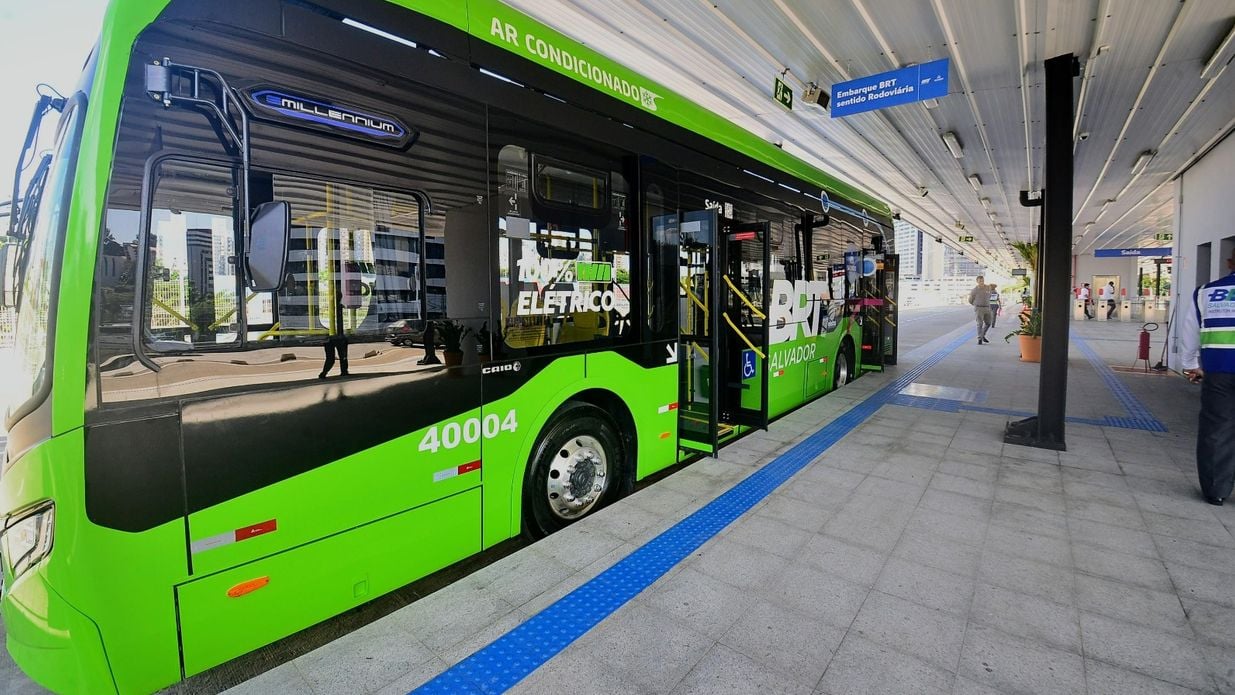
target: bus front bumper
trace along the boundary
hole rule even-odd
[[[39,684],[55,692],[116,693],[116,688],[108,666],[101,637],[96,625],[62,598],[46,580],[40,567],[34,568],[6,587],[0,604],[8,652],[24,673]]]

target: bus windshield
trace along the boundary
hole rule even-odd
[[[29,233],[18,241],[21,246],[18,265],[18,297],[14,352],[16,371],[7,417],[10,425],[38,402],[50,384],[50,352],[54,315],[56,269],[59,263],[58,252],[67,216],[72,174],[76,157],[78,134],[84,113],[79,100],[71,100],[60,118],[49,166],[40,168],[28,188],[21,212],[23,218],[21,226]]]

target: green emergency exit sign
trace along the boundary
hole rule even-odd
[[[1159,233],[1155,234],[1155,241],[1173,241],[1173,233]]]
[[[786,108],[791,110],[793,106],[793,91],[788,85],[779,78],[775,78],[773,93],[774,99]]]
[[[960,243],[971,243],[975,241],[975,237],[972,235],[962,235],[957,237]]]

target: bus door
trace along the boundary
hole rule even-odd
[[[750,427],[766,428],[768,423],[769,355],[769,323],[767,318],[770,296],[770,225],[767,221],[745,224],[722,224],[721,242],[719,246],[720,324],[721,336],[717,373],[720,384],[719,422],[724,426],[740,425]]]
[[[714,281],[717,268],[715,244],[719,222],[717,211],[710,209],[682,213],[679,220],[678,359],[680,366],[679,391],[679,445],[687,449],[715,454],[719,438],[733,429],[718,427],[719,384],[712,376],[720,316],[713,308],[718,304],[719,288]]]
[[[734,434],[737,426],[766,427],[768,410],[768,333],[767,310],[769,298],[769,224],[763,223],[741,225],[720,219],[715,209],[682,213],[680,222],[679,355],[680,370],[679,417],[680,445],[688,449],[715,454],[720,442]]]

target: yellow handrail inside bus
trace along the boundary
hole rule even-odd
[[[680,282],[682,288],[688,298],[698,306],[704,312],[705,316],[709,316],[709,310],[707,306],[691,291],[685,278],[683,278]]]
[[[173,309],[165,303],[161,301],[156,297],[151,297],[152,303],[165,310],[175,318],[181,321],[191,328],[195,332],[200,330],[200,327],[196,324]]]
[[[725,321],[744,343],[761,358],[765,358],[764,353],[750,341],[748,337],[741,331],[738,328],[729,317],[727,314],[721,314]]]
[[[700,356],[704,361],[705,363],[709,363],[710,361],[706,352],[695,342],[691,340],[690,345],[694,350],[698,352]]]
[[[217,328],[229,319],[230,317],[236,313],[237,308],[233,308],[209,326],[208,327],[208,331]],[[259,293],[250,293],[245,299],[245,304],[252,300]]]
[[[752,312],[756,317],[762,320],[766,319],[766,315],[755,306],[746,295],[741,292],[732,281],[727,274],[721,275],[728,286],[738,297]]]

